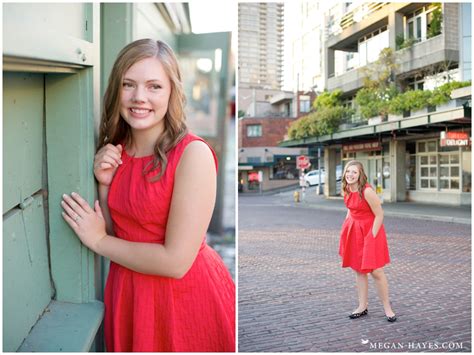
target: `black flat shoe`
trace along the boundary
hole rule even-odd
[[[353,313],[349,315],[349,318],[352,319],[360,318],[360,317],[368,314],[368,309],[367,307],[364,311],[356,313]]]
[[[393,317],[386,316],[387,321],[390,322],[395,322],[397,319],[396,315],[392,316]]]

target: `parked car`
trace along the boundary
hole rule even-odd
[[[342,165],[337,165],[336,168],[336,181],[341,181],[342,177],[342,171],[343,173]]]
[[[319,183],[319,169],[310,171],[304,175],[304,179],[306,183],[306,186],[312,186],[316,185],[316,187]],[[340,165],[336,166],[336,181],[341,181],[342,175],[342,167],[343,166]],[[325,184],[325,169],[321,169],[321,184]]]
[[[304,179],[306,184],[306,186],[311,186],[318,185],[319,183],[319,170],[314,170],[310,171],[304,175]],[[321,169],[321,184],[324,184],[325,182],[325,173],[324,169]]]

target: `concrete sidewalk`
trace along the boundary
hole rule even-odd
[[[405,202],[389,203],[385,202],[382,206],[386,216],[406,218],[438,221],[465,224],[471,225],[471,206],[451,206],[426,204],[411,202]],[[329,210],[346,210],[342,196],[327,199],[322,195],[316,195],[316,187],[306,189],[304,200],[298,203],[294,202],[293,194],[295,190],[277,193],[271,196],[264,196],[276,203],[286,206],[294,206],[306,208]]]

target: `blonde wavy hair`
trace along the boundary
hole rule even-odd
[[[352,160],[347,163],[344,168],[342,179],[342,195],[345,196],[346,194],[350,194],[350,192],[351,192],[347,183],[346,178],[347,169],[352,166],[356,166],[357,167],[359,171],[358,188],[359,195],[362,199],[362,192],[366,184],[368,179],[361,162],[354,160]]]
[[[150,180],[158,181],[165,173],[168,161],[167,154],[188,132],[184,110],[186,101],[182,84],[180,71],[176,57],[172,49],[163,41],[148,39],[142,39],[130,43],[120,51],[112,69],[105,94],[99,132],[99,141],[97,150],[110,143],[114,145],[121,144],[130,145],[132,141],[131,128],[120,115],[122,82],[126,71],[133,65],[141,60],[153,57],[159,60],[170,80],[171,90],[167,111],[164,118],[164,131],[157,140],[154,147],[154,158],[145,168],[142,173],[146,174],[159,168],[159,173]]]

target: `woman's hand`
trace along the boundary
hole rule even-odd
[[[119,165],[122,164],[121,157],[123,147],[119,144],[115,146],[111,144],[107,144],[98,151],[95,156],[94,163],[94,174],[96,178],[99,183],[105,186],[110,186],[112,180]]]
[[[61,204],[65,212],[62,212],[63,217],[80,239],[83,244],[96,253],[98,244],[102,238],[106,237],[106,224],[98,201],[95,201],[95,210],[93,210],[85,200],[79,195],[73,192],[71,196],[64,194]]]
[[[372,211],[375,217],[372,229],[372,236],[376,239],[379,229],[381,228],[383,221],[383,215],[384,217],[383,211],[380,200],[375,191],[371,188],[366,188],[364,191],[364,196]]]

